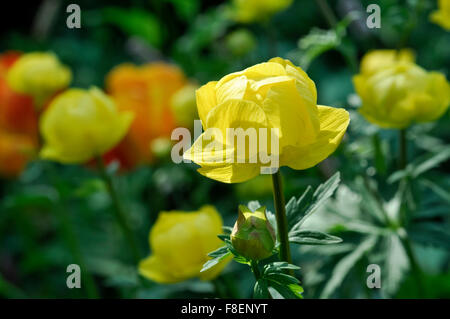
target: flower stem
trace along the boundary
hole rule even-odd
[[[272,174],[274,201],[276,212],[277,227],[277,231],[278,239],[280,243],[280,259],[287,262],[291,264],[292,262],[288,238],[288,228],[285,207],[285,202],[283,194],[282,186],[281,173],[279,169],[276,173]]]
[[[57,216],[61,225],[60,230],[62,235],[66,242],[74,260],[80,267],[83,272],[82,278],[86,291],[88,298],[92,298],[95,299],[99,297],[99,293],[94,280],[91,274],[87,271],[84,271],[87,269],[82,252],[81,251],[79,242],[75,234],[72,223],[69,218],[67,212],[62,205],[58,205],[55,210]]]
[[[406,129],[403,129],[399,130],[399,169],[401,169],[402,170],[406,168],[407,162],[407,146],[406,133]]]
[[[130,248],[135,263],[138,264],[140,260],[141,256],[138,247],[137,242],[128,224],[126,219],[126,215],[124,211],[118,195],[114,187],[112,178],[106,171],[104,163],[102,157],[97,157],[97,164],[100,174],[106,185],[111,198],[114,209],[115,217],[123,232]]]
[[[326,0],[316,0],[316,2],[318,6],[326,20],[330,27],[333,28],[335,27],[337,23],[337,19],[335,15],[332,10],[328,4]]]
[[[259,280],[261,276],[260,271],[258,265],[258,261],[254,260],[252,260],[250,265],[253,273],[255,277],[256,281],[258,281]]]

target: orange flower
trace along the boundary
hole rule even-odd
[[[6,78],[8,70],[15,62],[19,57],[21,53],[11,51],[0,55],[0,175],[11,177],[19,174],[38,147],[38,115],[34,107],[32,97],[18,93],[12,90],[7,83]]]
[[[30,137],[24,134],[11,134],[0,130],[0,175],[6,177],[14,177],[21,173],[28,161],[34,157],[36,149],[36,142]]]
[[[172,130],[177,126],[170,106],[171,96],[188,82],[181,70],[174,66],[161,62],[138,66],[127,64],[119,65],[108,74],[106,80],[106,90],[115,100],[120,110],[128,110],[134,112],[135,116],[134,120],[127,135],[120,144],[105,156],[105,161],[118,160],[123,168],[131,168],[139,164],[150,163],[154,157],[151,151],[151,141],[159,137],[170,137]]]

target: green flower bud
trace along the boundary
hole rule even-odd
[[[240,205],[238,218],[231,234],[231,241],[235,250],[243,256],[251,260],[259,260],[267,258],[271,256],[276,241],[275,233],[273,228],[267,219],[266,214],[266,207],[260,207],[254,212],[253,212],[245,206]]]
[[[254,36],[249,30],[245,29],[239,29],[229,34],[226,38],[226,43],[227,47],[233,55],[238,56],[243,56],[247,54],[251,51],[256,47],[256,41]]]

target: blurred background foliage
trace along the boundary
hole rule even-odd
[[[328,1],[337,21],[325,17],[317,1],[294,1],[290,8],[275,15],[270,22],[243,25],[231,20],[228,1],[172,0],[97,1],[77,1],[81,8],[82,29],[67,29],[65,8],[73,1],[46,0],[29,2],[19,1],[1,5],[0,51],[53,51],[73,72],[73,87],[104,86],[105,75],[115,66],[124,62],[143,63],[162,60],[178,65],[190,80],[202,84],[278,55],[290,59],[305,69],[317,85],[319,104],[344,107],[351,113],[351,124],[341,146],[333,156],[316,167],[304,171],[284,170],[285,197],[300,196],[308,185],[316,187],[336,171],[340,170],[342,181],[335,194],[308,222],[317,229],[322,229],[342,237],[344,243],[328,246],[292,246],[295,261],[303,269],[299,272],[306,298],[329,298],[450,297],[450,172],[449,161],[450,119],[448,111],[438,122],[412,126],[408,133],[408,156],[412,163],[407,172],[396,172],[398,140],[395,131],[380,129],[370,124],[356,111],[359,105],[350,77],[358,71],[360,56],[372,49],[411,47],[416,52],[418,64],[428,70],[436,70],[450,76],[450,34],[427,19],[437,1],[405,0],[380,0],[382,22],[381,29],[367,29],[365,8],[374,1],[339,0]],[[17,178],[0,180],[0,297],[88,297],[88,289],[66,289],[66,268],[78,254],[84,257],[86,273],[91,274],[99,296],[128,298],[251,297],[254,278],[240,264],[232,263],[213,283],[193,280],[171,285],[161,285],[140,279],[122,235],[109,213],[111,204],[104,185],[93,168],[84,166],[67,166],[34,159]],[[214,204],[223,217],[225,225],[232,226],[236,218],[238,205],[257,199],[273,211],[271,176],[261,176],[246,183],[230,185],[209,180],[196,172],[193,164],[174,164],[166,157],[123,174],[113,162],[108,167],[109,171],[118,173],[117,186],[133,229],[138,237],[142,256],[149,254],[148,233],[159,212],[165,210],[195,210],[205,204]],[[419,292],[403,247],[378,218],[379,210],[395,211],[394,207],[405,203],[412,217],[408,229],[418,261],[423,271],[424,285]],[[380,264],[382,269],[382,289],[367,289],[367,264]],[[402,188],[403,180],[414,181]]]

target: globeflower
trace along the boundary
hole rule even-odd
[[[123,64],[114,68],[106,77],[106,90],[112,97],[120,110],[132,112],[135,116],[129,131],[121,143],[105,156],[107,160],[119,160],[123,168],[131,168],[137,165],[150,163],[155,159],[151,147],[152,141],[157,138],[165,137],[170,139],[172,131],[178,126],[171,105],[171,99],[176,92],[186,85],[187,81],[181,70],[175,66],[161,62],[157,62],[139,66],[131,64]]]
[[[378,51],[367,54],[362,60],[360,73],[352,78],[355,88],[362,101],[362,106],[359,111],[369,122],[384,128],[406,128],[414,122],[429,122],[437,119],[445,113],[450,102],[450,86],[444,75],[438,72],[428,72],[414,63],[413,58],[402,52],[396,53],[390,49],[389,51]]]
[[[430,20],[435,23],[439,25],[443,28],[448,31],[450,31],[450,0],[439,0],[438,3],[438,10],[432,12],[430,16]]]
[[[221,246],[223,242],[216,236],[222,233],[222,220],[216,209],[212,206],[203,206],[197,211],[189,212],[179,211],[161,212],[156,222],[150,232],[149,241],[152,252],[150,256],[141,261],[139,265],[139,273],[145,277],[159,283],[174,283],[183,281],[191,278],[198,277],[203,280],[212,280],[220,273],[230,260],[229,258],[220,262],[220,263],[204,272],[200,273],[204,263],[210,259],[207,254]]]
[[[67,87],[70,84],[72,76],[70,69],[62,64],[54,53],[47,53],[35,52],[33,53],[23,54],[13,65],[8,72],[7,79],[11,88],[17,92],[29,95],[33,97],[36,106],[40,108],[56,93]]]
[[[79,89],[70,89],[57,96],[43,112],[40,122],[40,130],[45,142],[40,154],[42,158],[53,160],[63,163],[83,163],[95,157],[100,156],[120,142],[128,130],[133,118],[133,113],[118,110],[113,100],[96,87],[87,90]]]
[[[233,2],[234,16],[235,20],[244,23],[249,23],[259,21],[263,21],[267,20],[276,13],[285,9],[291,5],[293,1],[291,0],[234,0]]]
[[[275,57],[268,62],[255,65],[242,71],[227,75],[217,82],[210,82],[197,90],[197,104],[199,116],[205,131],[184,154],[184,158],[200,165],[199,173],[209,178],[228,183],[244,182],[260,174],[266,166],[268,160],[266,157],[278,159],[275,169],[281,166],[288,166],[297,170],[310,168],[327,158],[339,145],[349,123],[349,113],[343,109],[317,105],[317,96],[315,84],[302,69],[293,65],[290,61]],[[251,141],[235,145],[235,137],[245,142],[247,133],[251,137],[252,130],[257,130],[261,133],[267,132],[270,128],[271,133],[269,138],[260,134]],[[231,131],[244,134],[229,135]]]

